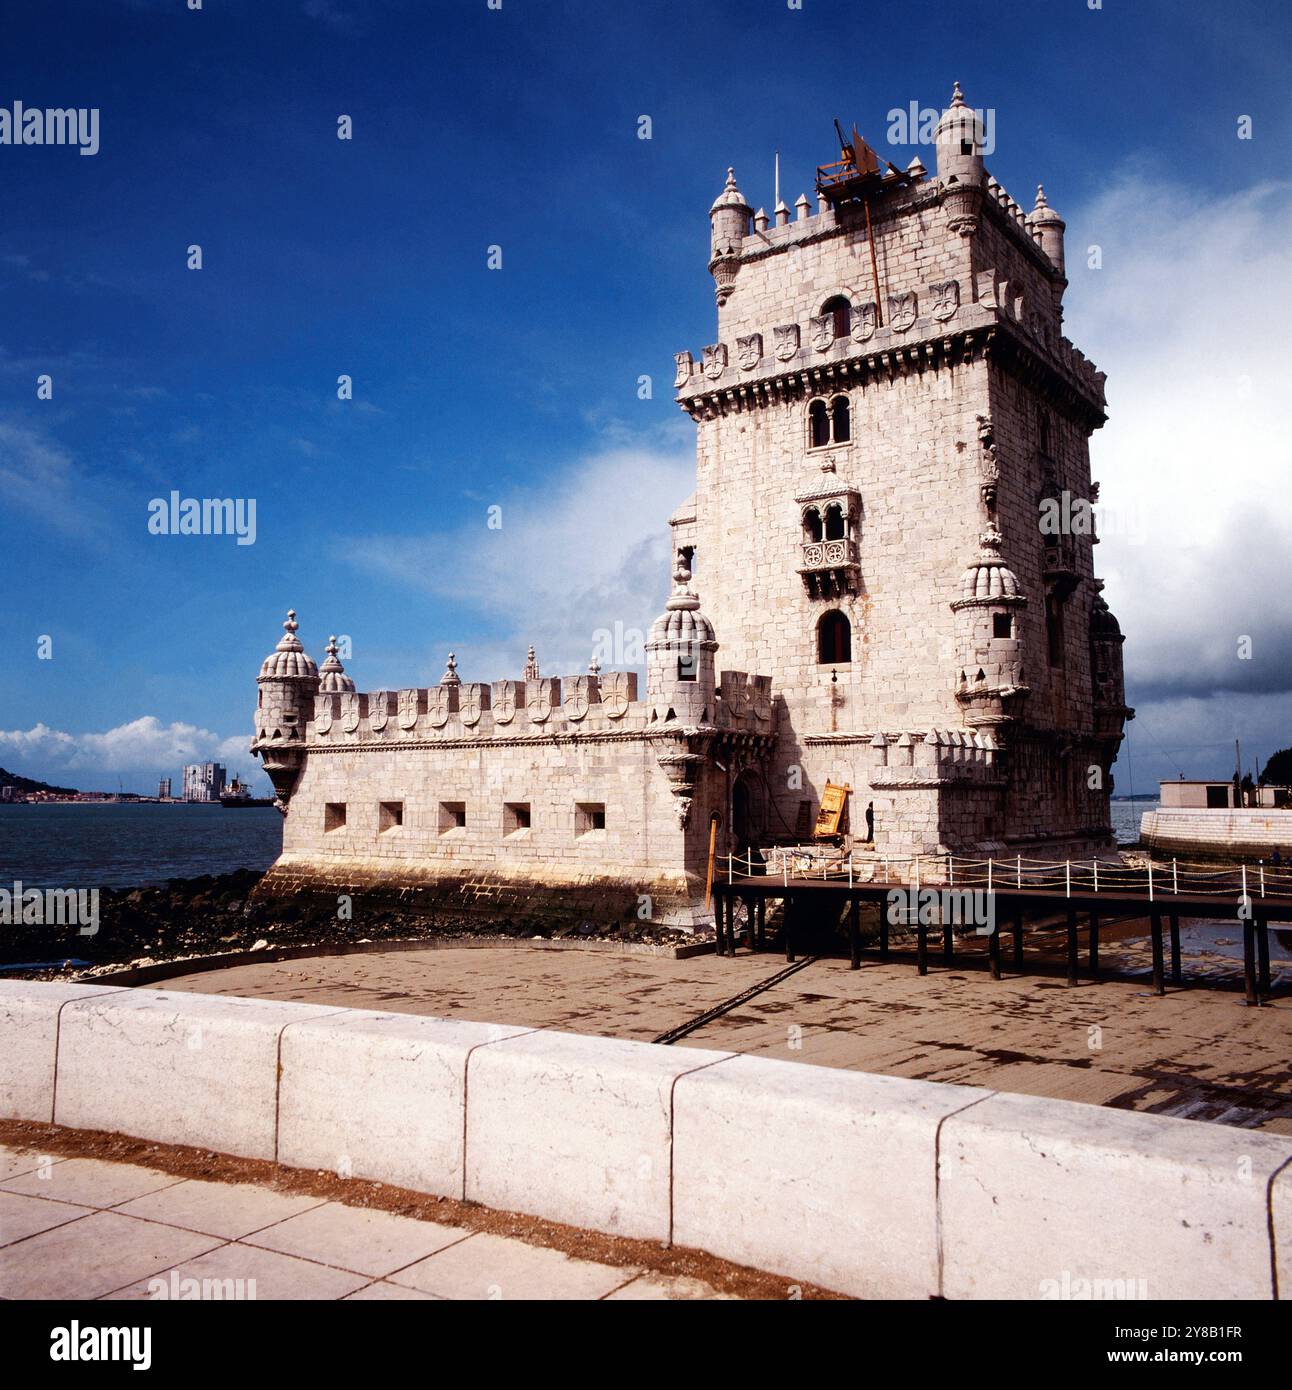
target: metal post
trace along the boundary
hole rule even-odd
[[[1271,986],[1268,921],[1264,916],[1257,916],[1255,925],[1258,971],[1258,988],[1262,995],[1269,994]]]
[[[1150,858],[1148,866],[1148,884],[1149,900],[1151,904],[1154,899],[1153,870],[1152,860]]]
[[[1071,860],[1065,862],[1066,895],[1069,899],[1071,896]]]
[[[1179,891],[1178,884],[1178,861],[1173,858],[1172,865],[1172,894],[1178,896]]]
[[[922,976],[927,975],[927,926],[917,908],[916,916],[917,946],[917,964],[918,974]]]
[[[1255,939],[1256,935],[1253,919],[1250,915],[1244,915],[1243,922],[1245,1003],[1250,1006],[1260,1006],[1257,972],[1256,947]]]
[[[1178,911],[1172,911],[1170,915],[1170,937],[1171,977],[1173,985],[1180,985],[1182,981],[1181,959],[1180,952],[1180,924]]]
[[[1067,984],[1074,987],[1078,982],[1078,936],[1075,905],[1069,902],[1067,909],[1067,945],[1068,967]]]
[[[1155,908],[1150,914],[1152,945],[1152,976],[1154,993],[1160,996],[1165,994],[1163,957],[1163,945],[1161,915]]]
[[[887,904],[881,901],[880,908],[880,959],[886,962],[889,958],[889,924]]]
[[[1017,855],[1016,876],[1016,886],[1021,888],[1021,854]]]
[[[917,896],[920,888],[920,857],[916,855],[914,870],[914,885]]]
[[[733,856],[729,851],[728,880],[729,887],[733,880]]]
[[[1099,892],[1098,871],[1098,859],[1092,860],[1093,872],[1093,888],[1095,893]]]
[[[990,896],[993,890],[993,862],[991,857],[989,856],[987,867],[987,891]]]
[[[954,886],[954,872],[952,856],[948,853],[947,858],[947,874],[949,886]]]
[[[849,888],[852,889],[853,885],[853,861],[852,854],[850,851],[848,862],[848,868]]]
[[[1266,892],[1265,883],[1265,870],[1263,861],[1259,868],[1259,891],[1261,899],[1263,900]]]

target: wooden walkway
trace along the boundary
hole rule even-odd
[[[1081,918],[1084,922],[1089,978],[1098,979],[1101,920],[1147,917],[1151,927],[1153,992],[1164,995],[1168,972],[1172,985],[1183,986],[1180,940],[1180,917],[1232,919],[1243,931],[1245,999],[1257,1007],[1272,993],[1269,947],[1270,922],[1292,922],[1292,873],[1280,867],[1242,865],[1224,868],[1172,865],[1140,869],[1083,861],[967,860],[945,856],[921,860],[836,862],[811,875],[786,855],[765,866],[730,858],[713,885],[718,954],[735,955],[735,905],[745,903],[752,950],[765,948],[768,900],[783,904],[781,942],[788,962],[796,960],[795,921],[802,913],[837,919],[847,910],[852,968],[861,964],[860,904],[873,902],[880,907],[879,960],[890,960],[890,927],[909,924],[915,935],[917,969],[922,976],[928,972],[930,930],[940,931],[942,962],[955,961],[954,927],[967,925],[987,937],[991,977],[1002,978],[1002,924],[1011,924],[1013,969],[1024,970],[1024,916],[1058,915],[1066,920],[1067,981],[1074,986],[1080,979]],[[903,909],[895,924],[891,917],[896,906]]]

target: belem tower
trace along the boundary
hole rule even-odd
[[[646,642],[645,690],[628,670],[543,674],[532,650],[522,676],[485,683],[463,679],[452,656],[437,686],[359,693],[331,644],[320,668],[301,647],[294,615],[259,673],[254,743],[285,813],[283,848],[261,891],[383,892],[456,910],[702,924],[712,822],[718,862],[750,846],[807,838],[826,782],[850,787],[846,841],[855,856],[974,855],[1063,857],[1111,854],[1110,774],[1126,721],[1120,628],[1101,595],[1090,529],[1040,527],[1047,502],[1094,498],[1087,441],[1105,418],[1104,376],[1062,335],[1065,224],[1040,190],[1027,213],[984,168],[980,124],[958,87],[937,128],[935,175],[917,159],[900,171],[857,140],[818,174],[817,199],[754,213],[730,172],[708,216],[718,322],[712,345],[676,354],[676,399],[697,425],[696,491],[672,515],[672,591]]]

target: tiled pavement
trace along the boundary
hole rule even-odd
[[[142,1299],[172,1297],[287,1299],[686,1299],[722,1297],[701,1282],[580,1260],[518,1240],[249,1185],[182,1179],[156,1170],[90,1158],[59,1158],[0,1146],[0,1299]]]

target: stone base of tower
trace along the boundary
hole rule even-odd
[[[292,897],[339,910],[343,898],[357,936],[362,936],[364,913],[371,911],[402,911],[449,927],[488,922],[546,931],[587,922],[603,927],[618,923],[625,927],[645,925],[691,932],[713,927],[713,913],[703,907],[704,881],[687,873],[662,873],[634,880],[617,875],[573,874],[555,870],[523,875],[463,866],[443,868],[393,864],[388,860],[339,859],[283,854],[256,887],[254,898]]]

